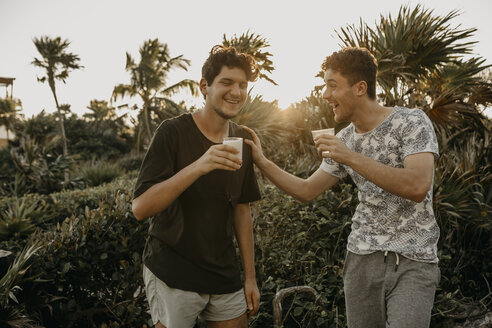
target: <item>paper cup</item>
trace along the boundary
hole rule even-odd
[[[239,137],[225,137],[223,140],[223,144],[225,144],[233,147],[237,149],[240,152],[236,154],[242,161],[243,157],[243,138]]]
[[[313,139],[324,134],[333,135],[334,137],[335,133],[335,129],[333,128],[328,128],[326,129],[314,130],[310,131],[312,132]]]

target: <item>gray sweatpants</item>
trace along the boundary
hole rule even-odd
[[[385,253],[381,251],[366,255],[358,255],[347,251],[343,274],[348,328],[383,328],[387,327],[396,328],[424,328],[429,327],[435,292],[440,279],[440,272],[437,263],[427,263],[414,261],[392,252],[388,253],[385,261]]]

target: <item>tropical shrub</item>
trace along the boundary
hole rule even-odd
[[[109,163],[103,162],[98,162],[94,163],[90,163],[81,169],[81,178],[88,186],[92,187],[97,186],[104,183],[110,182],[123,173],[121,168],[116,164]]]
[[[253,206],[256,246],[256,263],[258,284],[262,295],[260,312],[251,322],[251,327],[272,327],[272,300],[278,290],[286,287],[306,285],[313,287],[320,295],[314,303],[305,297],[295,300],[290,313],[284,323],[284,327],[344,327],[345,323],[342,272],[346,249],[346,241],[349,231],[350,221],[357,202],[356,190],[349,184],[341,184],[309,203],[304,204],[283,193],[273,186],[266,185],[262,188],[264,200]],[[284,308],[286,313],[291,305],[287,300]]]
[[[71,157],[61,155],[58,150],[60,138],[55,137],[47,144],[39,144],[36,140],[26,136],[22,136],[19,140],[20,146],[11,148],[11,159],[15,169],[15,176],[10,178],[9,184],[14,186],[7,189],[16,190],[17,195],[21,195],[27,193],[40,193],[47,194],[59,191],[70,184],[64,182],[64,172],[71,167],[72,161]]]
[[[492,251],[490,240],[492,229],[492,176],[491,165],[492,151],[490,133],[488,128],[478,133],[472,133],[459,144],[454,144],[444,132],[440,132],[441,144],[444,151],[437,163],[435,175],[434,197],[436,218],[441,229],[441,234],[438,246],[442,277],[434,311],[439,315],[441,321],[446,318],[461,319],[466,319],[472,312],[480,314],[490,310],[487,305],[492,302],[492,294],[489,287],[492,276],[492,263],[482,258]]]
[[[17,295],[23,291],[20,285],[26,282],[24,276],[29,266],[33,261],[34,256],[42,247],[39,241],[32,241],[21,251],[7,271],[0,280],[0,326],[10,328],[35,328],[39,327],[32,318],[28,315],[25,307],[25,303],[19,302]]]
[[[142,287],[141,276],[142,269],[141,254],[147,231],[147,226],[136,221],[130,211],[130,196],[127,191],[121,190],[112,195],[113,199],[103,199],[97,209],[86,208],[85,214],[68,218],[54,230],[46,233],[43,240],[47,245],[46,252],[42,253],[43,260],[36,263],[32,268],[41,273],[39,278],[47,282],[24,287],[28,295],[37,295],[26,300],[26,307],[37,310],[42,322],[48,326],[80,327],[93,325],[99,326],[103,323],[113,326],[115,321],[121,327],[140,326],[146,322],[145,317],[146,302]],[[36,302],[30,303],[33,298]]]
[[[143,152],[139,154],[133,155],[134,154],[124,156],[120,158],[117,162],[118,166],[126,172],[129,172],[139,170],[140,167],[142,163],[144,156]]]
[[[85,327],[89,326],[126,327],[141,326],[147,322],[149,316],[144,312],[147,307],[143,291],[141,256],[147,232],[148,224],[138,222],[130,212],[133,179],[119,179],[112,184],[84,190],[67,191],[49,196],[40,196],[44,201],[49,200],[51,209],[55,214],[50,228],[42,229],[38,226],[37,242],[44,246],[37,261],[33,262],[27,274],[27,278],[19,287],[17,298],[32,319],[47,327]],[[9,206],[10,202],[2,199],[1,206]],[[0,248],[6,249],[10,244],[0,243]],[[19,202],[28,202],[26,197]]]
[[[89,117],[79,118],[77,115],[73,114],[65,120],[69,151],[72,154],[77,154],[80,159],[87,160],[91,159],[110,160],[114,160],[125,154],[130,152],[133,142],[133,138],[125,121],[125,115],[119,117],[113,116],[98,118]],[[95,103],[94,99],[91,103]]]

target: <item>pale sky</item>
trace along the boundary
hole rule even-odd
[[[28,117],[44,109],[48,112],[55,112],[55,104],[48,85],[37,82],[37,77],[44,73],[30,64],[34,57],[40,57],[31,39],[45,35],[67,39],[71,41],[68,51],[78,54],[85,69],[72,72],[65,85],[58,81],[57,90],[59,102],[71,104],[73,113],[83,114],[92,99],[109,100],[114,86],[120,83],[129,83],[129,74],[125,71],[126,55],[127,51],[138,61],[139,57],[138,50],[145,40],[156,38],[169,46],[171,56],[183,55],[192,62],[189,71],[176,70],[169,75],[169,85],[185,78],[199,80],[201,76],[201,67],[213,45],[220,44],[224,33],[229,37],[242,34],[248,30],[265,37],[271,46],[265,50],[273,54],[272,60],[276,70],[270,76],[280,85],[274,86],[263,80],[253,84],[253,94],[261,94],[266,101],[278,100],[281,108],[303,99],[322,81],[315,77],[324,58],[341,47],[334,31],[351,24],[358,25],[360,18],[372,26],[381,14],[396,16],[401,5],[408,4],[413,8],[419,1],[384,0],[320,1],[260,0],[238,1],[214,0],[210,1],[122,0],[0,0],[0,77],[15,77],[13,95],[22,101],[24,114]],[[433,9],[435,14],[444,15],[455,9],[461,10],[461,15],[453,20],[453,27],[461,24],[461,28],[479,28],[472,40],[480,42],[474,46],[474,54],[485,58],[487,64],[492,64],[492,44],[489,39],[492,32],[492,21],[486,17],[492,12],[492,0],[434,0],[425,2],[425,8]],[[191,99],[188,94],[174,96],[175,101],[185,99],[188,105],[202,106],[201,98]],[[5,96],[5,88],[0,88],[0,96]],[[115,105],[129,102],[119,100]]]

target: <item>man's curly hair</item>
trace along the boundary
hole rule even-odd
[[[259,68],[254,58],[248,54],[238,52],[234,47],[227,47],[220,45],[215,45],[211,50],[209,56],[202,67],[202,77],[207,81],[208,85],[212,84],[215,78],[220,72],[223,66],[227,66],[229,68],[241,68],[246,74],[247,80],[251,82],[255,81],[258,77],[259,73]]]
[[[346,78],[351,85],[364,80],[367,84],[367,94],[372,99],[376,99],[376,80],[378,64],[376,58],[365,48],[347,47],[328,56],[324,61],[321,68],[325,71],[329,69],[338,72]]]

